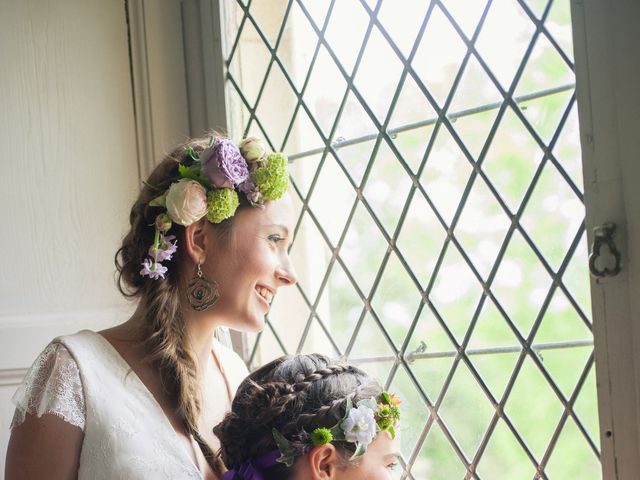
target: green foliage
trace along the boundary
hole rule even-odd
[[[205,175],[201,171],[201,167],[199,163],[197,163],[190,166],[187,166],[181,163],[178,168],[180,174],[183,178],[187,178],[198,182],[208,189],[209,188],[209,184],[208,180]]]

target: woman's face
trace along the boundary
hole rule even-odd
[[[264,326],[264,317],[268,312],[272,301],[280,287],[292,285],[296,282],[296,276],[290,261],[287,250],[290,244],[294,226],[294,214],[292,200],[288,194],[277,201],[267,202],[264,208],[241,208],[236,212],[232,229],[228,238],[220,239],[213,243],[215,251],[208,254],[202,269],[206,275],[217,282],[219,287],[220,298],[210,310],[221,318],[224,325],[243,331],[260,331]]]

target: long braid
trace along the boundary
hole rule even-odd
[[[126,297],[140,297],[144,320],[141,333],[148,360],[158,369],[165,391],[172,397],[186,430],[195,440],[209,464],[216,473],[221,474],[223,469],[220,459],[199,432],[198,423],[201,410],[201,401],[197,362],[189,352],[184,320],[181,314],[177,269],[171,269],[163,281],[154,281],[139,275],[140,266],[153,239],[153,229],[148,226],[154,223],[155,211],[148,206],[149,202],[170,184],[177,175],[178,164],[185,160],[184,145],[177,148],[155,169],[133,207],[130,216],[131,229],[124,239],[121,247],[116,254],[115,264],[118,270],[118,287]],[[209,144],[205,138],[188,143],[198,153]],[[176,265],[181,257],[180,248],[176,255]],[[180,235],[182,227],[177,226],[176,234]]]
[[[201,410],[201,401],[197,363],[186,347],[188,342],[181,313],[177,286],[171,282],[156,282],[153,286],[155,291],[146,304],[147,321],[143,323],[145,330],[143,334],[145,348],[148,353],[148,360],[158,368],[165,389],[175,400],[178,412],[183,421],[188,434],[192,435],[215,472],[222,473],[222,466],[212,449],[200,434],[198,422]]]

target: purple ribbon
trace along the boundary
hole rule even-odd
[[[273,450],[255,459],[250,459],[239,466],[226,472],[223,477],[224,480],[263,480],[261,470],[268,468],[277,464],[277,458],[281,457],[281,452],[278,450]]]

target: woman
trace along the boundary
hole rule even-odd
[[[175,149],[152,173],[131,210],[130,228],[116,257],[122,294],[139,299],[134,315],[122,325],[97,333],[86,331],[54,340],[39,357],[13,399],[17,405],[7,457],[6,479],[133,479],[220,478],[224,467],[213,453],[220,445],[209,428],[223,418],[238,384],[247,372],[239,357],[214,339],[214,332],[221,327],[253,332],[263,328],[264,317],[279,287],[295,284],[296,279],[287,252],[294,221],[292,203],[287,194],[286,158],[282,154],[268,153],[257,139],[245,139],[239,148],[226,138],[197,139]]]
[[[378,383],[356,367],[342,362],[332,362],[323,355],[282,356],[251,374],[239,387],[230,412],[214,430],[222,444],[221,455],[226,465],[231,469],[224,476],[225,480],[382,480],[391,478],[399,456],[399,440],[397,429],[400,416],[399,399],[383,391]]]

